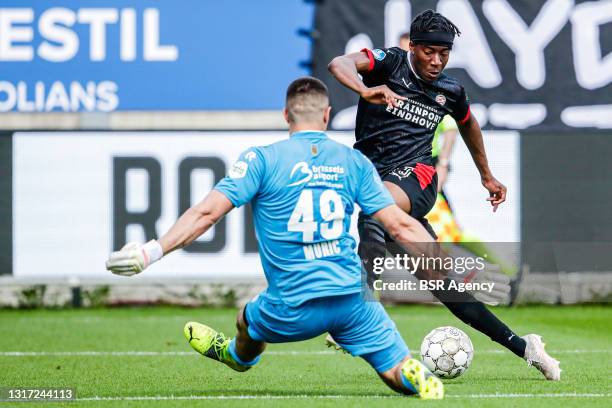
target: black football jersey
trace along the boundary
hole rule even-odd
[[[431,163],[432,139],[437,126],[448,113],[458,122],[463,123],[468,120],[470,113],[468,98],[462,85],[456,79],[442,73],[434,82],[427,82],[420,79],[411,68],[407,52],[397,47],[386,49],[364,49],[370,60],[369,71],[362,75],[364,84],[369,87],[386,85],[397,94],[409,99],[399,102],[401,107],[389,109],[386,105],[372,104],[360,97],[356,120],[356,142],[354,146],[370,159],[382,176],[401,165],[419,162]]]

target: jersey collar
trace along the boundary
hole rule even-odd
[[[418,75],[415,69],[413,68],[410,56],[412,55],[411,51],[406,53],[407,57],[407,61],[410,69],[414,76],[419,80],[423,82],[424,82],[422,78]]]
[[[302,131],[295,132],[290,135],[290,137],[309,138],[314,138],[318,137],[323,138],[327,137],[326,133],[322,131],[318,130],[300,130]]]

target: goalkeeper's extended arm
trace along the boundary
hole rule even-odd
[[[216,190],[212,190],[207,197],[198,204],[187,210],[170,229],[167,233],[162,236],[158,241],[162,248],[164,255],[169,253],[177,249],[187,246],[207,231],[230,211],[234,208],[229,199],[223,194]]]
[[[167,233],[158,240],[152,240],[143,245],[135,243],[128,243],[119,251],[112,253],[106,263],[106,268],[115,274],[129,276],[139,273],[153,263],[159,260],[163,256],[179,248],[185,247],[207,231],[226,214],[233,209],[233,205],[225,195],[213,189],[201,202],[187,210],[170,229]]]
[[[393,204],[372,214],[373,218],[380,222],[385,229],[397,244],[408,253],[417,256],[421,255],[430,258],[442,258],[446,257],[439,245],[426,230],[420,222],[406,213],[395,204]],[[419,272],[424,279],[445,279],[449,271],[441,269],[437,270],[422,268]]]

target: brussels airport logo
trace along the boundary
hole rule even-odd
[[[344,167],[337,165],[314,165],[310,166],[305,162],[298,162],[293,167],[289,177],[290,181],[297,178],[297,180],[287,185],[287,188],[304,184],[324,186],[331,188],[341,188],[344,186],[339,183],[341,175],[345,173]]]
[[[117,72],[117,63],[108,61],[133,62],[139,60],[146,62],[172,62],[178,59],[179,51],[176,45],[164,44],[160,37],[160,11],[155,8],[145,8],[141,17],[135,8],[74,8],[56,7],[44,9],[23,7],[25,8],[0,8],[0,63],[13,63],[4,67],[18,77],[7,81],[6,70],[0,83],[0,112],[15,111],[23,112],[76,111],[97,111],[108,112],[117,109],[120,103],[118,83],[109,79],[74,80],[68,77],[46,80],[32,80],[32,67],[32,63],[66,63],[66,68],[57,70],[54,66],[51,71],[82,77],[87,75],[89,65],[109,63],[108,67],[97,67],[95,71]]]
[[[302,178],[295,182],[288,184],[288,188],[289,187],[295,186],[307,183],[313,178],[313,173],[306,162],[300,162],[295,164],[290,174],[290,179],[292,179],[297,171],[299,170]]]

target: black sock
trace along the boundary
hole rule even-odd
[[[517,335],[501,321],[490,311],[486,307],[483,303],[479,302],[466,292],[450,291],[433,291],[433,293],[451,312],[463,322],[491,338],[494,341],[505,347],[521,358],[525,356],[526,341]]]

